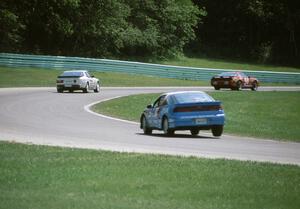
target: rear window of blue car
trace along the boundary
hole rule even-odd
[[[213,98],[208,95],[204,93],[179,93],[181,94],[177,94],[173,95],[173,96],[176,101],[176,103],[190,103],[205,102],[216,101]]]
[[[69,77],[79,77],[83,76],[83,72],[69,71],[70,72],[65,72],[60,76]]]

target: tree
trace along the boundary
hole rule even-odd
[[[181,53],[184,45],[194,38],[194,29],[200,16],[198,8],[192,4],[191,0],[163,0],[159,1],[153,0],[46,0],[2,0],[1,2],[5,7],[0,14],[2,43],[1,48],[12,51],[22,51],[26,53],[51,54],[54,55],[66,55],[115,58],[122,57],[165,57],[175,55]]]
[[[130,1],[128,0],[127,3],[130,7],[130,14],[127,20],[129,25],[129,27],[123,32],[124,47],[122,50],[123,53],[133,56],[154,57],[165,58],[163,57],[175,56],[183,52],[183,47],[191,40],[195,38],[194,29],[200,18],[200,10],[188,0],[185,0],[185,4],[181,2],[184,0],[179,1],[167,0],[156,1],[154,0],[140,0]]]
[[[20,22],[20,20],[15,11],[16,8],[12,5],[4,1],[0,3],[0,50],[3,51],[18,51],[22,41],[22,32],[25,28],[25,25]]]
[[[297,5],[297,1],[287,0],[253,0],[245,1],[233,0],[223,1],[219,0],[211,1],[207,0],[199,1],[193,1],[199,6],[205,7],[208,14],[203,20],[203,25],[199,25],[199,30],[196,32],[198,40],[197,44],[200,52],[212,56],[240,59],[253,60],[264,63],[278,63],[290,65],[299,65],[300,59],[298,50],[300,42],[297,38],[300,37],[299,31],[300,17],[300,9]]]

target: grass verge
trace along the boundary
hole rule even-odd
[[[121,208],[140,209],[175,208],[194,209],[198,208],[233,209],[246,209],[261,208],[276,209],[282,208],[297,209],[300,204],[300,170],[298,166],[270,164],[266,163],[246,162],[223,160],[214,160],[154,155],[120,153],[29,145],[0,142],[0,208],[90,208]]]
[[[33,87],[38,86],[45,87],[56,86],[56,77],[63,72],[60,70],[53,70],[33,68],[14,68],[0,67],[0,87]],[[115,87],[124,86],[128,87],[137,86],[195,86],[205,86],[210,85],[209,81],[194,81],[175,79],[162,78],[149,76],[135,75],[120,73],[93,72],[94,76],[100,79],[102,86],[117,86]]]
[[[92,72],[95,77],[99,78],[101,82],[102,86],[109,87],[131,87],[138,86],[140,87],[147,86],[151,87],[156,86],[210,86],[210,81],[196,81],[176,79],[163,78],[150,76],[137,75],[121,73],[101,72]],[[34,68],[16,68],[0,67],[0,88],[3,87],[54,87],[56,84],[56,80],[57,76],[61,74],[63,70],[54,70]],[[260,85],[272,86],[276,85],[285,86],[291,86],[291,84],[283,83],[263,83]]]
[[[300,121],[300,111],[299,107],[300,99],[300,92],[262,92],[242,91],[238,92],[234,91],[228,91],[226,92],[210,92],[209,94],[218,100],[222,101],[226,115],[225,133],[235,134],[243,136],[248,136],[281,140],[300,141],[300,131],[299,127]],[[148,103],[150,105],[159,94],[146,94],[144,95],[136,95],[115,99],[98,104],[93,107],[93,110],[100,113],[138,122],[141,113]]]
[[[179,66],[187,66],[192,67],[207,68],[228,69],[241,70],[262,71],[267,71],[288,72],[300,72],[300,68],[287,67],[283,66],[263,65],[259,64],[255,64],[243,62],[232,62],[224,60],[218,59],[201,58],[197,58],[181,57],[182,58],[160,62],[163,64]]]

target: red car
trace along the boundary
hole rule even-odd
[[[254,77],[247,76],[242,72],[224,72],[216,76],[212,77],[211,81],[211,85],[214,86],[215,90],[219,90],[221,88],[229,88],[233,90],[240,90],[243,88],[249,88],[254,91],[256,91],[259,85],[259,81]]]

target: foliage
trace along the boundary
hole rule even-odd
[[[182,54],[184,49],[188,53],[216,58],[226,58],[291,66],[300,66],[300,9],[297,1],[289,0],[231,0],[227,1],[217,0],[213,1],[207,0],[164,0],[158,1],[152,0],[44,0],[0,0],[0,52],[18,52],[38,54],[63,55],[124,59],[153,60],[175,57]]]
[[[300,55],[299,51],[300,45],[300,8],[297,1],[289,0],[233,0],[227,1],[217,0],[213,1],[207,0],[200,1],[194,0],[194,3],[205,8],[207,12],[207,16],[203,18],[203,25],[200,23],[197,33],[197,42],[193,42],[190,46],[195,46],[193,50],[197,52],[208,56],[229,57],[237,59],[250,59],[264,63],[271,63],[300,66]]]
[[[24,28],[23,24],[18,22],[18,16],[17,16],[12,12],[6,9],[2,9],[1,11],[0,9],[0,45],[2,50],[11,51],[11,50],[15,50],[17,51],[19,47],[19,43],[20,43],[22,39],[20,35],[20,31]]]
[[[37,53],[59,55],[69,55],[99,57],[126,57],[131,56],[166,57],[182,52],[184,45],[189,41],[195,37],[193,29],[197,24],[200,13],[199,9],[188,0],[184,2],[190,2],[181,4],[183,1],[165,0],[158,1],[152,0],[65,0],[58,1],[54,0],[27,0],[23,1],[13,0],[2,0],[0,10],[0,21],[2,26],[1,31],[2,41],[0,47],[0,51],[22,51],[26,53]],[[15,49],[14,45],[21,41],[21,44]]]

